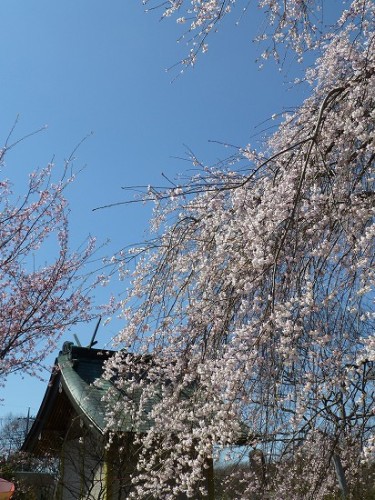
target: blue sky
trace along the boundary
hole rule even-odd
[[[172,82],[178,71],[164,71],[186,55],[188,50],[183,43],[175,43],[181,32],[174,20],[159,22],[160,13],[145,14],[139,0],[65,0],[60,2],[47,0],[2,0],[0,7],[2,26],[0,33],[0,97],[1,109],[0,142],[4,141],[16,116],[21,115],[14,137],[20,137],[47,123],[48,129],[18,145],[7,157],[5,175],[14,181],[20,190],[28,173],[55,158],[55,163],[60,166],[82,138],[94,131],[76,153],[75,168],[85,167],[67,193],[71,209],[71,248],[76,248],[88,234],[95,235],[99,242],[111,240],[105,251],[108,255],[124,246],[141,241],[148,229],[149,208],[136,204],[92,212],[95,207],[123,200],[127,197],[121,186],[164,183],[161,172],[172,178],[189,167],[188,163],[174,158],[184,156],[187,144],[206,165],[228,156],[228,149],[210,144],[209,139],[241,145],[247,144],[253,135],[272,123],[261,124],[274,113],[279,113],[286,107],[300,103],[304,92],[303,88],[290,89],[288,82],[295,74],[294,64],[287,72],[280,72],[271,62],[260,72],[255,61],[260,49],[251,42],[260,20],[253,11],[236,27],[236,14],[228,18],[225,24],[209,42],[209,52],[200,57],[197,66]],[[47,383],[19,376],[11,377],[0,395],[4,400],[0,409],[0,416],[9,413],[26,414],[29,406],[33,415],[38,411]],[[99,330],[99,348],[109,342],[117,327],[113,325]],[[83,343],[88,342],[96,324],[78,326],[76,332]],[[106,301],[106,290],[97,292],[97,302]]]

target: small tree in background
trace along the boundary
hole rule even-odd
[[[34,418],[29,416],[16,416],[11,413],[1,418],[0,435],[0,456],[7,457],[14,453],[18,452],[20,450],[28,431],[33,423]]]
[[[374,458],[374,305],[375,205],[374,182],[375,10],[373,1],[354,0],[342,14],[334,30],[316,38],[314,43],[300,37],[299,25],[313,31],[308,10],[321,4],[317,1],[263,1],[276,25],[274,42],[296,45],[298,41],[321,51],[315,66],[306,71],[306,79],[312,84],[311,96],[293,113],[285,115],[276,133],[269,137],[260,151],[248,145],[237,152],[225,168],[206,168],[193,158],[194,165],[202,170],[185,184],[160,190],[150,188],[145,197],[157,203],[154,220],[155,238],[130,254],[128,260],[137,259],[131,288],[122,308],[127,323],[116,339],[120,345],[145,357],[126,357],[121,351],[107,362],[107,375],[125,395],[109,409],[108,426],[114,429],[122,415],[133,416],[135,433],[150,418],[154,426],[139,438],[140,455],[131,498],[176,498],[180,493],[195,499],[207,494],[203,486],[206,466],[219,448],[233,461],[232,445],[242,445],[242,456],[250,456],[246,471],[241,460],[239,490],[232,480],[228,498],[268,498],[318,499],[338,495],[363,498],[363,462]],[[193,2],[191,16],[196,27],[217,22],[231,2]],[[183,8],[185,2],[169,2],[171,12]],[[132,394],[142,391],[142,396],[135,404]]]

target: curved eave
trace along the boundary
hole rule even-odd
[[[29,431],[20,450],[36,454],[51,453],[58,451],[69,430],[73,419],[78,416],[87,425],[99,434],[103,434],[105,429],[104,406],[101,400],[103,391],[92,385],[83,375],[91,375],[86,373],[82,374],[82,370],[79,366],[80,360],[86,361],[99,360],[98,351],[72,347],[72,352],[60,353],[57,359],[40,407],[34,422]],[[101,370],[103,362],[109,355],[100,356],[100,361],[93,363],[96,372]],[[78,374],[76,370],[78,365]]]
[[[101,401],[103,394],[101,390],[94,386],[85,382],[76,371],[74,368],[74,360],[69,359],[68,355],[60,355],[58,359],[58,364],[62,374],[61,382],[63,391],[65,392],[75,411],[84,421],[88,425],[93,428],[101,434],[105,433],[105,414],[103,402]]]

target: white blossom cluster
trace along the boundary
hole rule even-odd
[[[139,446],[138,471],[134,474],[132,498],[174,498],[181,493],[196,499],[207,487],[206,477],[216,450],[242,445],[249,453],[260,452],[260,465],[241,469],[241,491],[232,491],[233,498],[249,498],[255,494],[281,499],[324,498],[338,490],[333,460],[342,464],[348,485],[356,479],[361,462],[372,455],[375,400],[374,391],[375,170],[375,58],[374,3],[355,0],[344,15],[342,29],[332,36],[308,77],[313,86],[311,95],[295,113],[288,115],[260,154],[249,147],[239,152],[240,170],[205,169],[183,187],[154,195],[157,206],[154,222],[160,233],[140,250],[129,296],[123,303],[123,315],[127,322],[116,341],[125,348],[107,363],[108,374],[125,396],[110,408],[109,427],[113,429],[124,415],[131,415]],[[310,1],[262,1],[276,16],[282,3],[297,20],[301,14],[294,10]],[[195,1],[191,4],[202,20],[227,3]],[[183,2],[170,2],[172,11],[182,7]],[[132,399],[135,390],[142,397]],[[128,350],[138,355],[128,357]]]

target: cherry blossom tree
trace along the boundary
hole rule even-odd
[[[311,86],[311,94],[294,113],[286,114],[276,132],[258,150],[249,145],[233,154],[225,168],[208,168],[192,158],[198,173],[187,182],[162,189],[149,188],[144,198],[155,202],[154,238],[130,252],[126,262],[136,261],[131,287],[121,309],[127,324],[116,339],[123,349],[107,363],[107,375],[122,393],[116,404],[111,394],[108,426],[115,431],[121,418],[131,416],[135,433],[149,423],[149,430],[139,434],[138,474],[133,477],[134,490],[130,498],[214,497],[205,478],[212,459],[239,463],[241,489],[228,491],[229,498],[268,498],[319,499],[338,494],[365,499],[363,480],[374,460],[375,444],[374,348],[375,220],[374,168],[375,94],[375,7],[372,1],[354,0],[342,14],[336,31],[320,37],[320,57],[305,75]],[[313,2],[292,0],[284,2],[262,1],[279,20],[277,32],[293,44],[296,28]],[[212,23],[220,18],[231,2],[192,2],[193,22]],[[184,2],[167,2],[172,11],[184,8]]]
[[[90,283],[83,273],[83,268],[93,254],[95,240],[89,239],[84,249],[76,252],[69,252],[68,206],[63,193],[74,177],[67,174],[71,161],[67,161],[62,174],[55,183],[54,179],[57,168],[50,164],[41,170],[32,172],[29,176],[26,195],[21,197],[12,192],[12,183],[6,176],[5,155],[13,146],[8,139],[0,154],[2,177],[0,184],[0,361],[0,375],[2,382],[11,373],[21,370],[25,373],[36,375],[40,372],[42,360],[56,347],[56,340],[71,325],[90,318],[90,294],[95,283],[95,278]]]

